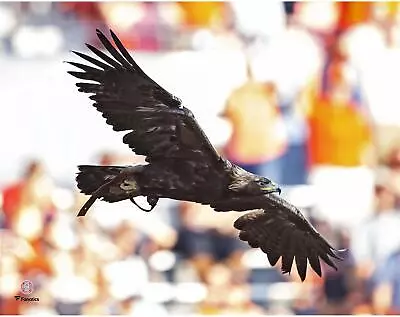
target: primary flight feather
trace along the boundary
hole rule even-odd
[[[77,215],[83,217],[97,198],[111,203],[129,199],[139,207],[133,199],[138,196],[146,196],[152,210],[156,205],[159,198],[167,198],[194,202],[209,205],[217,211],[235,211],[258,210],[249,212],[237,219],[233,226],[240,231],[239,238],[255,248],[259,248],[266,253],[270,264],[274,266],[281,257],[281,269],[283,273],[290,273],[294,260],[301,280],[306,278],[307,261],[315,272],[321,277],[320,258],[331,267],[336,268],[332,258],[339,259],[338,253],[311,225],[303,216],[298,209],[277,195],[282,190],[269,179],[247,172],[219,155],[197,122],[191,111],[182,105],[182,101],[171,94],[146,75],[134,60],[114,33],[110,31],[114,46],[101,31],[97,30],[97,35],[110,56],[87,43],[88,48],[96,57],[73,51],[78,56],[93,65],[67,62],[81,70],[67,72],[82,81],[76,84],[80,92],[89,93],[94,106],[102,115],[115,131],[127,131],[122,140],[137,154],[146,156],[146,161],[150,164],[130,166],[103,166],[81,165],[76,179],[78,188],[85,194],[91,196]]]

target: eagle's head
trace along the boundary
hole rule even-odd
[[[232,178],[231,182],[228,187],[230,190],[252,196],[256,196],[268,194],[273,193],[281,194],[281,188],[276,184],[268,178],[264,177],[251,173],[236,165],[234,165],[232,171],[233,171]]]
[[[257,177],[253,182],[253,190],[257,191],[258,190],[260,194],[278,193],[280,196],[281,192],[281,188],[276,184],[269,179],[265,177]]]

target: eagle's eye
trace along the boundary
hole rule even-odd
[[[258,182],[261,186],[266,186],[272,184],[270,183],[272,182],[267,179],[259,179]]]

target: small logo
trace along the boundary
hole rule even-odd
[[[17,302],[18,301],[39,301],[39,298],[35,297],[25,297],[17,295],[15,296],[14,296]]]
[[[21,284],[20,289],[22,294],[27,295],[28,295],[32,294],[34,290],[33,283],[29,280],[24,280]],[[26,297],[18,295],[14,296],[16,301],[39,301],[39,298],[37,297]]]
[[[33,290],[34,290],[32,282],[28,280],[24,280],[21,284],[21,291],[24,295],[28,295],[32,294]]]

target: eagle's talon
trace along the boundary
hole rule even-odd
[[[151,196],[147,196],[147,200],[148,204],[152,207],[152,209],[155,207],[158,202],[159,198],[157,197]]]
[[[152,211],[155,207],[158,200],[157,198],[157,201],[154,203],[156,204],[151,204],[150,203],[151,207],[150,209],[146,209],[142,207],[135,201],[133,197],[131,197],[129,198],[132,203],[136,206],[143,211],[148,212]],[[149,202],[149,199],[146,200]]]

